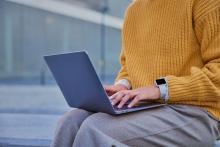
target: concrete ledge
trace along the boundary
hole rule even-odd
[[[14,139],[10,138],[0,138],[0,147],[49,147],[51,142],[51,140],[39,139],[29,139],[15,138],[17,139],[13,138]]]
[[[217,140],[214,146],[215,147],[220,147],[220,139],[218,142]]]
[[[32,114],[16,114],[4,113],[0,113],[0,147],[48,147],[53,137],[57,122],[60,116],[61,115],[52,115]]]

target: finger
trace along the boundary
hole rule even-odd
[[[105,90],[106,91],[112,91],[113,90],[112,86],[108,85],[104,85],[103,87]]]
[[[121,100],[118,106],[118,108],[122,108],[126,102],[130,99],[130,95],[125,95]]]
[[[119,94],[118,92],[112,100],[111,98],[112,102],[112,106],[113,105],[117,104],[124,95],[123,93],[119,92]]]
[[[127,91],[125,94],[125,95],[122,99],[119,105],[117,106],[120,107],[124,107],[122,106],[126,104],[127,105],[132,101],[130,99],[134,98],[136,95],[136,93],[132,91]]]
[[[121,101],[122,98],[125,94],[122,92],[118,92],[118,93],[112,101],[112,105],[114,105]]]
[[[111,96],[115,94],[117,92],[110,91],[106,91],[106,92],[109,97],[110,100]]]
[[[134,106],[141,100],[139,96],[136,96],[131,102],[128,106],[130,108]]]
[[[114,87],[110,86],[105,89],[105,90],[109,97],[110,95],[111,97],[110,96],[109,99],[113,99],[112,98],[113,95],[117,93],[117,92]]]
[[[123,95],[128,93],[128,90],[124,90],[122,91],[116,92],[109,98],[112,100],[116,98],[119,94],[123,93]]]
[[[113,100],[118,94],[119,93],[121,92],[116,92],[118,93],[115,93],[111,96],[108,98],[111,100]]]

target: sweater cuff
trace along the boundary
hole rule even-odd
[[[118,81],[113,85],[122,84],[123,85],[129,89],[131,89],[131,85],[129,81],[126,79],[122,79]]]

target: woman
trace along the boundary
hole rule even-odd
[[[121,107],[129,100],[132,100],[128,107],[132,107],[142,100],[160,101],[167,104],[166,106],[119,116],[113,116],[103,113],[93,113],[78,109],[72,111],[64,115],[59,123],[52,146],[69,147],[69,146],[82,147],[139,146],[212,146],[217,137],[220,135],[220,32],[220,0],[135,0],[129,7],[126,14],[122,37],[123,43],[120,61],[121,61],[121,69],[116,80],[115,85],[105,87],[106,91],[111,95],[112,104]],[[160,83],[154,84],[156,79]]]

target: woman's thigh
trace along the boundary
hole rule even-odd
[[[95,138],[96,130],[100,137],[100,132],[104,134],[102,140],[107,139],[111,140],[113,139],[130,146],[197,146],[201,145],[206,146],[212,146],[217,135],[218,130],[218,122],[210,117],[204,110],[198,107],[182,105],[174,105],[172,106],[166,106],[142,111],[118,116],[113,116],[108,114],[102,113],[96,113],[86,118],[81,127],[78,134],[77,133],[78,138],[88,132],[88,130],[93,131],[91,134],[93,134],[93,138]],[[97,137],[95,140],[99,140]]]

